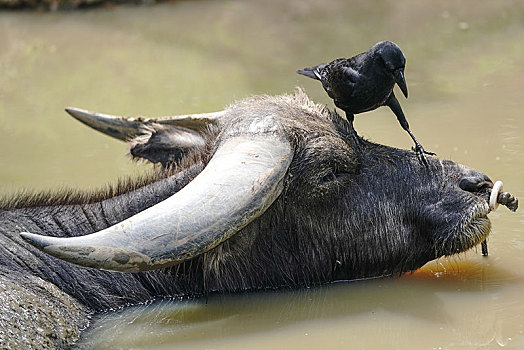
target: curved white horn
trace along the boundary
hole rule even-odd
[[[209,113],[175,116],[161,117],[155,118],[115,116],[106,114],[98,113],[72,107],[68,107],[64,110],[76,119],[92,128],[105,134],[121,140],[127,141],[142,133],[141,126],[153,123],[162,124],[167,124],[199,131],[203,130],[208,124],[216,124],[219,118],[224,115],[224,111]]]
[[[96,268],[126,272],[135,272],[160,268],[176,264],[206,252],[229,238],[265,211],[281,193],[283,186],[283,180],[293,156],[293,149],[285,136],[269,134],[261,135],[242,135],[228,138],[218,149],[204,170],[189,184],[173,196],[113,226],[98,232],[80,237],[60,238],[38,235],[26,232],[21,233],[22,237],[35,246],[52,255],[73,263]]]

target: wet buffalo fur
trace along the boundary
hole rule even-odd
[[[293,95],[274,97],[264,96],[254,97],[231,105],[220,125],[209,129],[204,135],[205,145],[189,152],[179,161],[158,169],[149,177],[124,181],[115,186],[93,193],[66,191],[54,194],[20,194],[3,200],[0,210],[0,278],[38,279],[54,286],[75,300],[89,313],[148,301],[159,297],[198,296],[208,292],[310,286],[341,280],[396,275],[419,268],[429,260],[467,250],[482,241],[489,232],[489,220],[481,215],[486,206],[486,194],[468,192],[458,188],[457,181],[465,176],[486,180],[486,176],[464,166],[432,158],[424,168],[413,153],[360,140],[356,146],[344,120],[335,113],[311,102],[302,91]],[[271,118],[270,128],[256,132],[283,132],[287,135],[295,151],[282,194],[266,212],[231,238],[207,253],[168,269],[135,274],[108,272],[76,266],[51,257],[30,246],[19,237],[19,232],[24,231],[56,236],[84,235],[111,226],[171,196],[186,185],[203,169],[221,141],[234,135],[252,132],[249,125],[262,118]],[[82,328],[81,317],[71,319],[71,327]],[[66,345],[72,343],[56,337]]]

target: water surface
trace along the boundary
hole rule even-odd
[[[318,83],[296,74],[295,69],[364,51],[375,42],[386,39],[397,41],[407,57],[406,75],[409,91],[407,100],[397,93],[415,135],[426,149],[437,152],[439,156],[466,164],[504,182],[505,189],[524,199],[524,3],[520,1],[325,1],[175,1],[152,7],[127,7],[47,14],[0,12],[0,194],[9,195],[21,189],[97,188],[123,177],[145,172],[149,167],[126,159],[127,145],[86,128],[62,112],[66,105],[115,114],[156,116],[220,110],[234,101],[255,94],[293,93],[295,86],[303,86],[314,101],[333,106]],[[269,348],[302,349],[469,349],[524,348],[524,214],[501,208],[490,216],[494,228],[489,240],[490,257],[482,258],[479,250],[448,259],[431,262],[416,273],[399,278],[342,283],[315,289],[239,295],[211,295],[208,300],[168,301],[97,316],[82,341],[82,348],[108,349],[265,349]],[[355,125],[360,134],[374,141],[407,149],[413,144],[389,110],[384,108],[358,116]]]

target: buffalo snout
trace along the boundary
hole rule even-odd
[[[488,189],[493,188],[493,182],[485,175],[481,173],[477,172],[476,174],[472,175],[464,176],[459,179],[459,186],[462,190],[474,193],[480,193],[484,192]]]

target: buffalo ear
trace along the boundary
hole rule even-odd
[[[142,127],[142,134],[134,138],[130,142],[130,153],[133,158],[144,159],[154,163],[161,163],[164,167],[179,161],[185,155],[190,151],[204,148],[206,143],[204,137],[196,131],[187,128],[155,123]]]

